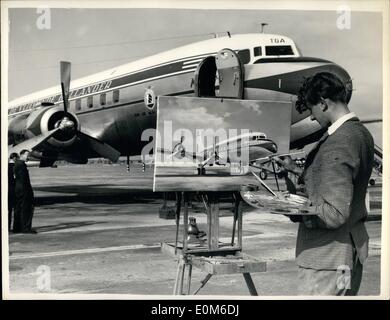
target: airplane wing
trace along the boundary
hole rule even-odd
[[[361,119],[360,122],[364,124],[374,123],[383,122],[383,119],[377,118],[370,118],[372,119],[366,118],[368,119]]]
[[[41,167],[51,166],[58,158],[61,159],[61,154],[66,156],[64,157],[70,161],[72,157],[71,154],[77,154],[80,156],[87,153],[89,156],[102,157],[106,158],[114,162],[118,160],[121,153],[109,145],[85,133],[78,131],[77,133],[78,143],[76,142],[73,146],[64,148],[60,151],[53,154],[47,160],[45,156],[47,144],[46,143],[53,135],[61,129],[57,128],[45,134],[38,135],[9,148],[8,151],[9,156],[12,152],[20,153],[21,150],[26,149],[32,152],[41,152],[43,156],[41,160]]]
[[[272,160],[272,158],[277,157],[289,156],[298,154],[302,154],[306,152],[304,151],[300,151],[291,153],[278,154],[274,154],[269,156],[256,159],[255,159],[251,162],[254,163],[258,162],[262,164],[264,164]]]
[[[172,158],[176,157],[176,158],[180,155],[180,158],[187,158],[192,160],[194,159],[198,159],[198,156],[194,153],[185,151],[185,155],[183,157],[179,154],[181,154],[182,150],[178,149],[173,151],[167,149],[161,148],[157,148],[157,152],[159,152],[163,154],[166,154],[168,158]]]

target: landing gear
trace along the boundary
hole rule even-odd
[[[268,175],[267,176],[267,172],[263,170],[261,170],[260,173],[260,177],[262,180],[266,180]]]
[[[146,167],[145,161],[145,157],[143,154],[141,159],[142,163],[142,171],[144,174]]]
[[[130,159],[128,155],[127,157],[127,161],[126,159],[127,167],[127,172],[130,173]]]
[[[200,168],[197,168],[197,171],[198,175],[205,175],[206,171],[204,167]]]

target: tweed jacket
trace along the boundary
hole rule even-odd
[[[346,266],[353,267],[353,252],[355,248],[362,264],[368,256],[368,235],[364,224],[367,214],[365,203],[366,192],[373,165],[374,155],[374,143],[371,134],[360,122],[358,118],[354,117],[344,123],[332,134],[325,133],[318,143],[309,154],[307,158],[303,175],[307,195],[311,201],[314,209],[318,215],[313,220],[313,226],[309,229],[302,221],[299,226],[296,249],[296,259],[299,266],[308,268],[333,270]]]

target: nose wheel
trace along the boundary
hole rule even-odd
[[[265,170],[261,170],[260,173],[260,177],[262,180],[266,180],[268,175],[267,176],[267,172]]]

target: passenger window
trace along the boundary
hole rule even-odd
[[[102,105],[106,105],[106,93],[102,93],[100,96],[100,104]]]
[[[87,98],[83,98],[82,100],[81,98],[81,109],[84,110],[86,109],[87,105]]]
[[[262,49],[259,45],[259,47],[255,47],[254,50],[254,56],[261,56],[262,54]]]
[[[75,102],[75,109],[76,111],[80,111],[81,109],[81,100],[79,99],[78,98]]]
[[[119,102],[119,90],[114,90],[113,93],[113,102],[115,103]]]
[[[88,108],[92,108],[93,106],[93,96],[89,96],[87,99],[87,104]]]
[[[238,55],[242,63],[243,64],[245,64],[249,63],[250,59],[250,53],[249,49],[246,49],[238,51],[237,55]]]

